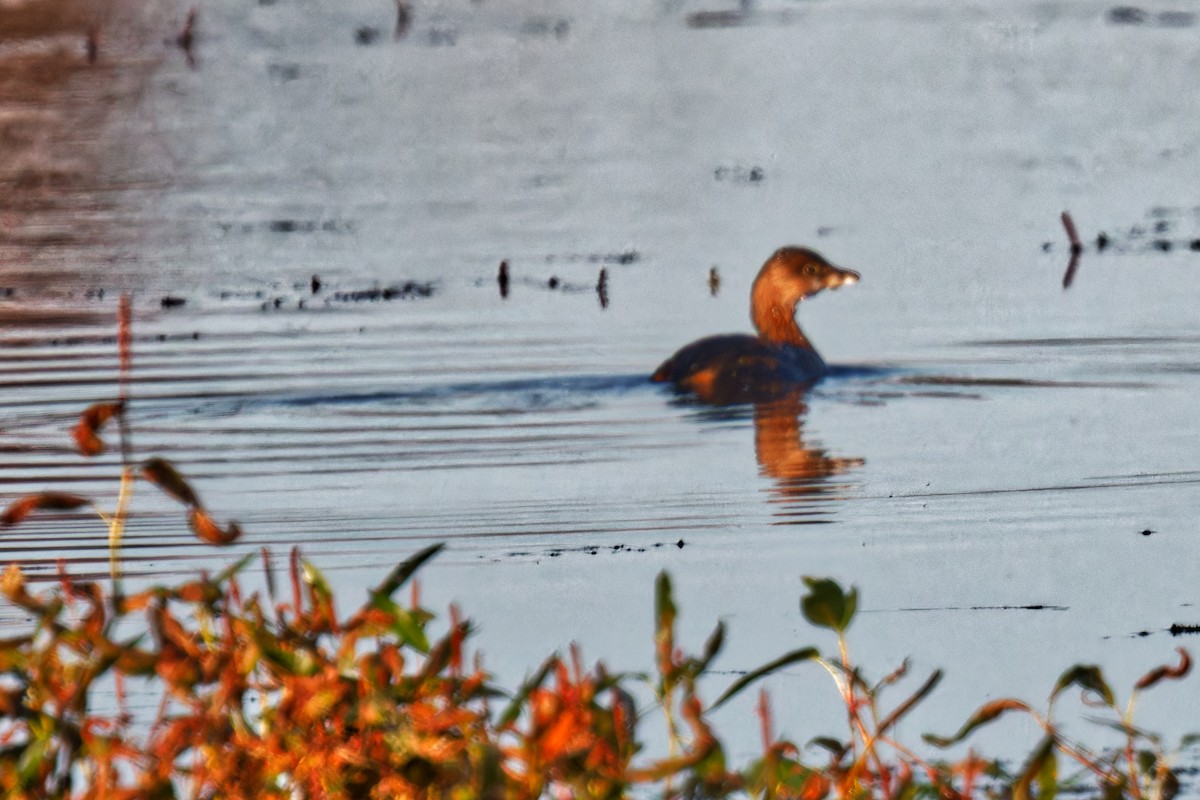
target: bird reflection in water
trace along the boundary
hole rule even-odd
[[[803,425],[807,409],[803,391],[799,390],[777,399],[754,404],[755,453],[761,474],[774,482],[770,491],[772,502],[785,506],[778,514],[792,524],[822,521],[814,518],[818,513],[811,508],[811,502],[837,493],[845,488],[845,484],[831,480],[865,464],[862,458],[832,456],[823,448],[805,441]]]
[[[757,458],[762,474],[774,480],[774,500],[791,506],[798,501],[809,501],[839,488],[830,479],[865,463],[859,458],[831,458],[825,450],[805,444],[802,421],[806,412],[805,393],[828,373],[826,364],[797,323],[795,315],[799,303],[827,289],[833,289],[858,282],[859,274],[833,265],[818,253],[807,248],[791,246],[778,249],[764,264],[754,282],[751,293],[751,318],[758,335],[730,334],[704,338],[683,347],[656,369],[651,380],[672,384],[675,391],[715,407],[752,404]],[[789,507],[785,515],[801,523],[811,512]]]

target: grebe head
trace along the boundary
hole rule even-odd
[[[824,290],[856,283],[860,277],[858,273],[834,266],[818,253],[808,248],[788,246],[779,249],[767,260],[755,281],[755,295],[762,294],[772,297],[776,304],[791,306]]]

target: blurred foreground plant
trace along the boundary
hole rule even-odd
[[[262,550],[265,593],[244,594],[238,579],[255,555],[247,555],[217,575],[125,594],[116,569],[116,552],[137,473],[183,505],[193,530],[203,541],[226,545],[241,534],[236,525],[218,527],[176,467],[156,457],[134,466],[125,416],[128,367],[128,300],[122,298],[122,396],[87,409],[73,432],[80,451],[89,457],[105,449],[100,430],[112,418],[121,424],[122,476],[117,511],[101,515],[109,524],[114,566],[112,586],[72,579],[60,565],[58,586],[35,596],[15,563],[0,577],[0,594],[32,618],[24,634],[0,641],[0,792],[4,798],[619,798],[628,796],[886,799],[1000,797],[1049,799],[1062,789],[1087,785],[1104,798],[1168,799],[1178,791],[1179,779],[1159,739],[1133,725],[1138,692],[1189,673],[1189,655],[1144,675],[1122,709],[1097,666],[1075,665],[1059,677],[1044,716],[1017,699],[996,700],[980,708],[952,738],[925,737],[934,746],[952,745],[1011,710],[1030,714],[1045,734],[1017,773],[970,753],[958,762],[931,762],[893,738],[897,723],[932,692],[942,676],[937,670],[903,700],[885,710],[881,695],[907,676],[908,663],[873,685],[851,661],[846,633],[856,613],[858,595],[827,579],[808,578],[800,609],[808,622],[837,634],[837,657],[829,659],[810,646],[792,651],[738,678],[707,706],[699,691],[724,643],[724,624],[718,624],[699,655],[687,655],[674,635],[677,612],[669,576],[660,573],[655,590],[656,673],[652,678],[584,667],[577,649],[566,659],[554,654],[512,694],[500,690],[466,646],[473,627],[452,607],[448,631],[431,640],[432,613],[421,606],[415,580],[407,605],[395,597],[442,545],[423,549],[391,571],[352,614],[340,616],[326,578],[293,548],[287,571],[289,593],[280,593],[269,554]],[[775,735],[766,693],[758,701],[764,755],[743,768],[731,767],[709,719],[713,711],[768,674],[804,661],[819,665],[832,676],[847,712],[847,739],[817,738],[803,748]],[[1124,746],[1096,752],[1067,737],[1050,714],[1059,695],[1072,686],[1110,715],[1098,721],[1122,734]],[[17,525],[36,512],[76,510],[91,502],[77,495],[46,492],[14,500],[0,516],[0,527]],[[137,722],[124,706],[128,680],[137,679],[161,699],[154,720]],[[643,758],[643,722],[662,718],[670,752]],[[1060,756],[1078,764],[1083,778],[1059,776]],[[634,694],[647,686],[654,699],[640,708]]]
[[[766,798],[1048,797],[1080,781],[1058,775],[1060,755],[1081,763],[1095,793],[1107,797],[1170,798],[1179,782],[1157,740],[1133,726],[1128,707],[1119,712],[1098,669],[1076,666],[1062,675],[1051,698],[1076,685],[1119,715],[1112,723],[1128,738],[1128,746],[1097,755],[1062,734],[1046,716],[1034,716],[1047,734],[1016,774],[972,754],[955,763],[932,763],[891,738],[896,722],[934,689],[938,672],[886,713],[880,705],[881,690],[901,680],[905,667],[872,686],[850,662],[844,637],[857,597],[829,580],[811,580],[801,606],[810,622],[835,629],[839,638],[839,658],[826,660],[813,647],[796,650],[739,678],[708,706],[697,689],[722,646],[723,628],[720,624],[699,655],[687,655],[676,646],[671,581],[662,573],[657,585],[657,673],[653,679],[584,667],[576,650],[566,659],[553,655],[511,696],[500,690],[466,647],[473,628],[452,609],[448,631],[431,640],[432,614],[419,604],[415,582],[408,604],[395,595],[442,546],[426,548],[395,568],[351,615],[340,616],[327,580],[293,549],[287,573],[290,592],[280,598],[271,562],[264,551],[265,594],[244,595],[238,579],[255,555],[246,556],[218,575],[114,598],[98,584],[62,577],[57,586],[35,596],[16,565],[9,565],[0,584],[4,597],[34,617],[30,633],[0,642],[0,792],[5,798],[259,797],[304,798],[614,798],[652,794],[674,798],[746,796]],[[850,722],[847,740],[815,739],[810,760],[800,746],[775,736],[765,694],[759,700],[764,756],[741,769],[729,766],[709,713],[768,673],[801,661],[817,662],[834,676]],[[145,678],[162,699],[155,720],[136,723],[124,708],[124,686],[130,678]],[[1035,713],[1017,700],[1000,700],[981,708],[954,737],[929,741],[947,745],[1011,709]],[[643,724],[659,715],[666,722],[670,753],[641,759]],[[1134,692],[1188,671],[1185,654],[1181,664],[1149,672]],[[641,709],[633,695],[647,681],[655,700]],[[93,709],[97,697],[108,703],[107,713]]]

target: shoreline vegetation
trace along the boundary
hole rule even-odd
[[[1123,703],[1096,665],[1071,665],[1053,685],[1044,711],[1015,698],[984,703],[949,735],[926,734],[920,750],[895,738],[898,723],[937,688],[942,672],[910,677],[907,662],[877,681],[852,660],[847,633],[858,607],[858,593],[826,578],[806,578],[799,611],[810,624],[837,634],[836,653],[805,647],[787,652],[734,680],[710,703],[699,692],[726,639],[720,622],[697,655],[686,652],[675,635],[678,612],[669,575],[660,573],[655,592],[654,672],[610,673],[602,662],[586,667],[579,651],[551,655],[515,690],[498,687],[469,643],[475,628],[454,606],[440,638],[432,634],[433,613],[422,606],[415,575],[443,546],[428,546],[393,569],[349,616],[339,613],[332,589],[317,567],[292,549],[283,576],[262,549],[263,592],[246,593],[241,582],[258,553],[245,555],[218,574],[126,594],[118,565],[122,534],[136,487],[146,482],[179,503],[196,537],[212,545],[229,545],[241,537],[237,523],[217,523],[185,476],[164,458],[135,458],[126,412],[132,358],[130,297],[123,295],[118,312],[119,388],[117,399],[86,408],[72,432],[77,452],[91,458],[108,450],[105,431],[115,428],[123,471],[116,508],[109,513],[80,495],[50,491],[15,499],[0,514],[0,531],[18,526],[31,515],[94,509],[109,529],[110,583],[73,579],[60,564],[58,584],[35,595],[17,562],[0,576],[0,596],[32,619],[27,631],[0,641],[0,789],[6,798],[612,798],[658,796],[666,798],[959,798],[992,797],[1048,800],[1061,793],[1139,800],[1169,800],[1182,790],[1177,759],[1200,745],[1200,735],[1168,743],[1134,722],[1140,692],[1187,677],[1192,659],[1181,647],[1176,662],[1153,668],[1138,680]],[[755,708],[761,725],[762,755],[747,765],[731,765],[709,714],[775,671],[803,664],[826,671],[846,709],[845,737],[796,742],[777,736],[768,695],[761,691]],[[983,726],[1012,713],[1028,715],[1043,735],[1016,766],[974,752],[946,761],[926,754],[961,743]],[[1121,744],[1093,747],[1066,734],[1053,716],[1057,701],[1076,693],[1111,742],[1114,730]],[[160,699],[151,723],[135,721],[126,698],[131,690]],[[648,754],[644,729],[655,722],[665,727],[668,752]]]

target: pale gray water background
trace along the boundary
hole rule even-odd
[[[980,702],[1009,694],[1039,701],[1071,662],[1100,662],[1123,693],[1148,668],[1174,658],[1171,623],[1200,624],[1196,544],[1200,254],[1187,246],[1200,235],[1200,27],[1110,24],[1103,2],[765,2],[739,26],[690,27],[698,3],[422,2],[407,38],[392,42],[389,2],[219,2],[201,6],[194,71],[172,50],[135,104],[108,132],[124,149],[112,164],[111,222],[133,235],[113,246],[64,245],[3,263],[0,282],[17,290],[0,304],[0,501],[49,487],[113,498],[119,465],[112,454],[89,463],[72,452],[67,431],[83,406],[116,395],[115,293],[137,292],[132,420],[138,454],[168,456],[193,480],[218,519],[238,519],[246,537],[223,553],[199,546],[170,502],[141,487],[123,561],[128,573],[164,581],[269,545],[281,561],[293,544],[328,572],[348,609],[397,562],[434,540],[450,547],[422,576],[425,601],[439,609],[452,600],[478,622],[486,662],[509,685],[570,640],[620,670],[652,667],[652,579],[663,568],[674,576],[685,641],[696,650],[718,617],[731,631],[719,670],[745,670],[802,644],[833,645],[799,617],[800,575],[827,575],[861,587],[861,613],[851,633],[858,660],[878,678],[909,655],[920,673],[942,666],[946,680],[900,732],[952,731]],[[747,289],[763,258],[782,243],[807,244],[864,275],[861,284],[805,303],[800,320],[829,361],[843,368],[809,396],[802,441],[844,465],[781,489],[756,460],[753,415],[683,405],[645,379],[673,349],[703,334],[748,329]],[[0,553],[48,576],[64,556],[73,570],[103,575],[108,565],[103,524],[85,516],[35,519],[0,538]],[[800,666],[768,681],[781,731],[796,738],[843,732],[834,688],[817,668]],[[1143,721],[1172,735],[1200,728],[1196,680],[1149,693]],[[1121,247],[1085,253],[1071,289],[1061,287],[1068,256],[1058,213],[1069,208],[1086,237],[1106,229]],[[757,750],[757,724],[747,702],[717,716],[739,763]],[[332,301],[336,293],[409,283],[431,284],[431,296],[358,303]],[[1037,741],[1031,725],[1006,721],[987,742],[1019,754]],[[515,276],[509,299],[499,298],[494,272],[503,257]],[[609,307],[592,292],[601,265],[608,271]],[[380,28],[375,44],[356,46],[356,27]],[[714,264],[723,278],[715,298],[706,283]],[[183,308],[161,309],[164,294],[186,299]],[[552,275],[579,291],[545,288]]]

